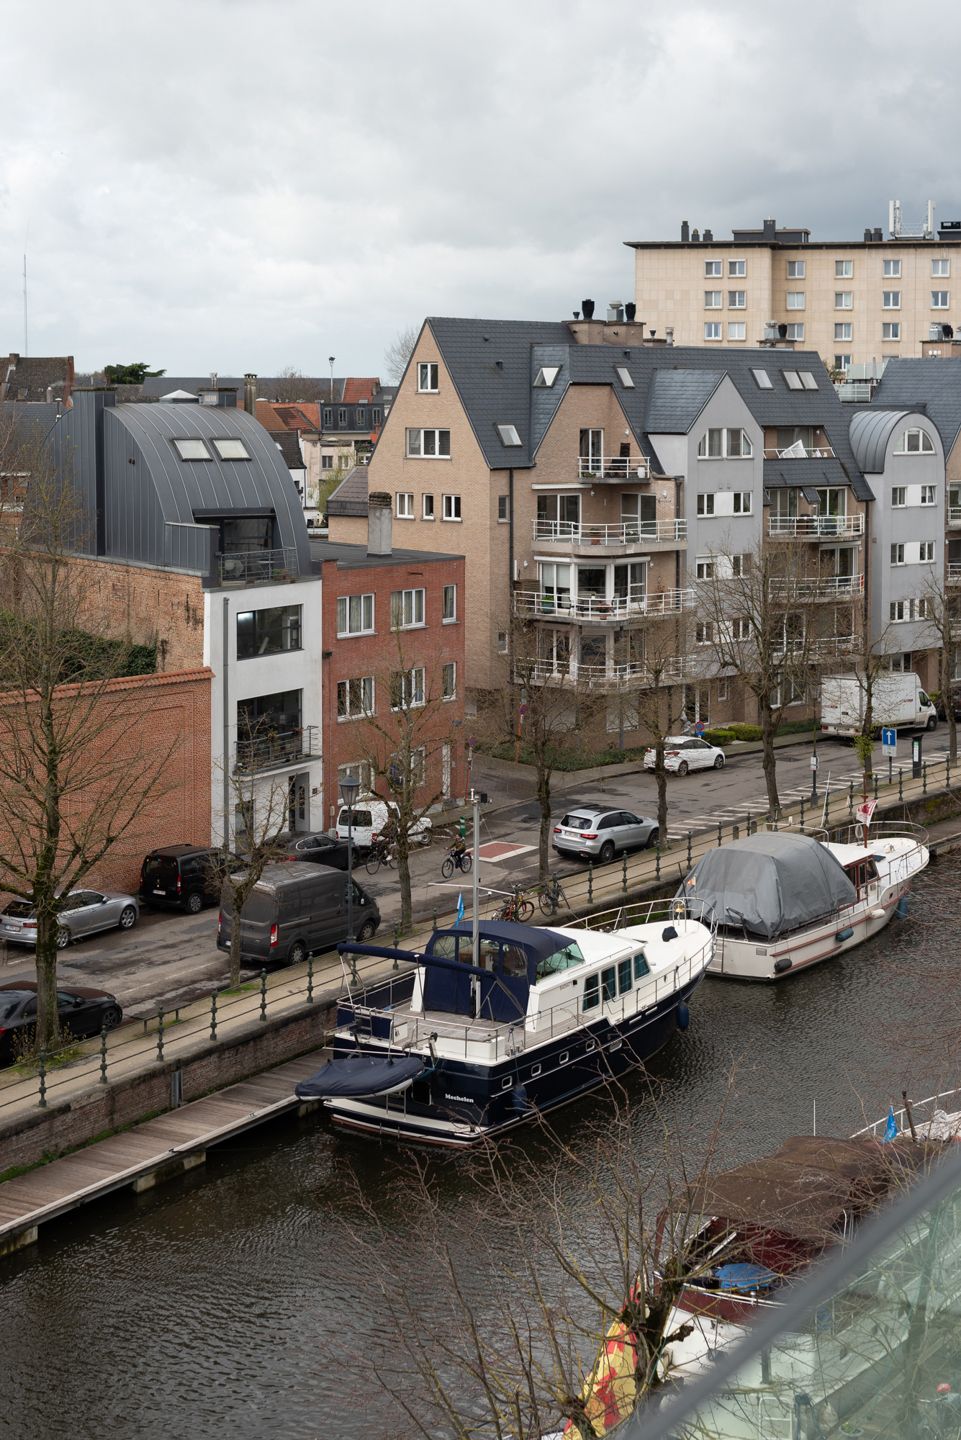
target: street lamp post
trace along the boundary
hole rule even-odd
[[[354,941],[353,923],[353,888],[352,877],[353,855],[352,835],[353,815],[353,805],[361,784],[356,778],[348,777],[340,782],[340,790],[343,803],[348,808],[347,873],[347,941]]]

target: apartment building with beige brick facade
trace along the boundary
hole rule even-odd
[[[850,367],[921,355],[921,346],[945,326],[961,328],[961,228],[954,221],[926,234],[892,236],[875,227],[865,229],[862,240],[817,241],[806,228],[779,228],[774,220],[765,220],[759,229],[735,230],[731,239],[714,238],[712,230],[697,231],[684,222],[679,241],[627,241],[634,252],[634,296],[638,319],[660,336],[670,329],[676,344],[749,349],[773,335],[819,354],[829,368],[847,373]]]

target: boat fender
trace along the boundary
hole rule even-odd
[[[662,940],[666,941],[678,938],[678,933],[673,925],[667,925],[662,932]]]
[[[531,1103],[526,1091],[526,1087],[522,1084],[514,1087],[511,1092],[511,1105],[513,1109],[520,1113],[524,1113],[532,1108]]]
[[[907,895],[902,895],[898,901],[895,912],[897,918],[901,919],[906,918],[909,912],[909,903]]]
[[[853,927],[847,927],[837,932],[835,938],[837,943],[842,943],[852,938],[854,934],[854,930]]]
[[[779,975],[787,972],[792,966],[792,962],[790,958],[786,956],[782,956],[774,963],[774,973]]]
[[[689,1008],[686,1003],[682,1001],[678,1004],[676,1013],[678,1030],[686,1031],[690,1022],[690,1015]]]

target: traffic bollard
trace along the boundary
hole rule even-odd
[[[628,863],[626,851],[622,858],[622,893],[626,897],[628,890]]]
[[[692,863],[692,832],[689,830],[687,834],[687,863],[689,869]]]
[[[309,952],[307,963],[307,1003],[313,1003],[313,955]]]
[[[659,841],[655,847],[655,878],[660,880],[661,870],[661,851]]]
[[[593,903],[594,896],[593,891],[593,878],[594,874],[593,867],[593,862],[589,860],[588,869],[588,873],[587,894],[589,903]]]
[[[211,996],[210,1040],[215,1041],[217,1037],[217,995],[215,991]]]
[[[158,1062],[162,1062],[164,1058],[164,1012],[162,1008],[158,1012],[158,1037],[157,1048],[158,1052],[157,1056]]]
[[[266,1011],[267,1003],[267,973],[265,968],[262,967],[260,981],[260,1021],[265,1024],[267,1017]]]
[[[898,766],[898,787],[899,801],[903,802],[904,797],[903,790],[903,772],[902,767]]]

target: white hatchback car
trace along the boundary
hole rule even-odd
[[[665,754],[664,759],[665,769],[682,776],[695,769],[723,769],[726,759],[722,749],[694,736],[671,736],[664,739]],[[656,761],[655,750],[652,746],[645,752],[644,765],[646,770],[654,770]]]

